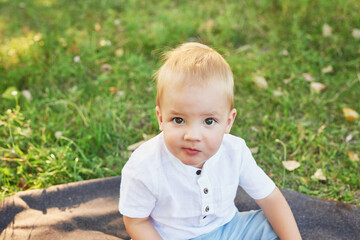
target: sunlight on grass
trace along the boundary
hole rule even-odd
[[[29,32],[26,37],[21,37],[6,39],[0,44],[0,64],[3,64],[4,67],[8,69],[8,68],[15,67],[19,62],[21,57],[27,57],[36,58],[38,53],[32,50],[35,44],[42,46],[45,44],[42,40],[42,35],[39,33],[33,33]]]
[[[235,82],[235,105],[239,113],[231,133],[244,138],[254,151],[254,157],[278,186],[308,194],[360,205],[360,135],[359,100],[360,84],[359,19],[360,6],[357,0],[275,1],[209,1],[205,5],[194,1],[109,1],[70,1],[60,0],[12,1],[0,0],[0,171],[5,174],[0,176],[1,198],[23,190],[38,188],[74,181],[119,175],[131,152],[128,147],[142,140],[144,134],[149,135],[159,133],[154,109],[155,87],[151,76],[159,67],[162,52],[186,41],[200,41],[213,47],[223,54],[233,71]],[[288,171],[283,163],[296,163],[297,168]],[[314,177],[316,172],[322,172],[321,178]]]

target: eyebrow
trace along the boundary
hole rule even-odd
[[[199,114],[202,116],[205,117],[211,117],[221,115],[217,112],[215,111],[211,111],[213,112]],[[177,115],[182,116],[186,114],[184,114],[179,112],[173,109],[169,109],[171,110],[169,111],[171,115]]]

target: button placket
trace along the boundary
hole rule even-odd
[[[202,214],[200,218],[200,223],[201,221],[204,225],[208,220],[208,215],[213,213],[214,211],[214,207],[213,200],[214,202],[213,195],[211,189],[211,183],[209,179],[206,175],[207,174],[202,174],[202,175],[198,180],[198,182],[201,194],[201,204],[202,208],[201,210]]]

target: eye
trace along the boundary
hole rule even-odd
[[[204,124],[210,126],[216,123],[216,120],[212,118],[208,118],[204,120]]]
[[[182,118],[176,117],[171,120],[176,124],[180,124],[184,123],[184,120]]]

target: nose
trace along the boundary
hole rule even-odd
[[[188,126],[186,129],[185,135],[184,136],[184,140],[191,141],[200,141],[201,139],[201,131],[199,127],[193,126]]]

